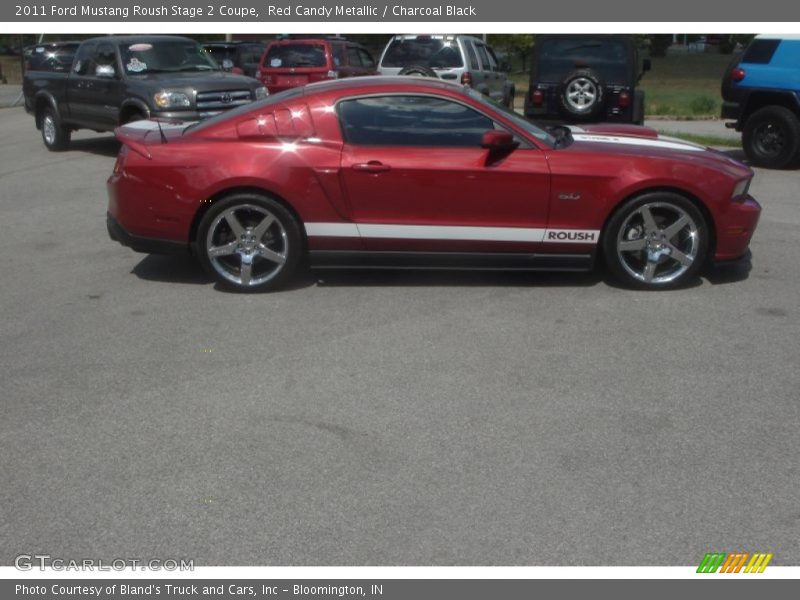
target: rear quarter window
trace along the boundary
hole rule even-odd
[[[771,60],[780,43],[780,39],[757,39],[752,42],[743,55],[741,62],[753,64],[768,64]]]

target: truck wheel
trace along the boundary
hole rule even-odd
[[[746,120],[743,130],[742,140],[745,153],[753,165],[761,167],[779,169],[791,166],[797,159],[800,154],[800,122],[795,114],[790,110],[781,106],[767,106],[756,111]]]
[[[69,145],[71,137],[71,131],[63,126],[52,108],[48,107],[42,112],[41,128],[42,138],[45,145],[50,151],[64,151]]]

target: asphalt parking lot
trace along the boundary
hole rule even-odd
[[[0,564],[11,564],[17,554],[38,552],[65,558],[191,558],[199,565],[697,565],[707,550],[774,552],[773,564],[800,564],[800,409],[798,403],[800,352],[800,172],[758,172],[752,190],[765,209],[752,245],[752,268],[714,270],[688,290],[656,293],[634,292],[612,286],[603,274],[341,273],[302,277],[288,291],[262,296],[219,292],[191,259],[138,255],[109,240],[105,229],[106,183],[118,147],[110,136],[80,132],[71,152],[50,154],[22,108],[0,110],[0,221],[2,228],[0,351]]]

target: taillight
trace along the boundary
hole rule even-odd
[[[472,75],[471,73],[467,71],[462,74],[461,79],[461,84],[468,86],[471,86],[473,82]]]
[[[544,94],[542,90],[536,89],[531,94],[531,102],[535,105],[541,105],[544,100]]]
[[[620,92],[618,99],[618,106],[622,108],[628,107],[631,101],[631,97],[629,93],[625,91]]]
[[[743,80],[746,76],[746,72],[744,69],[737,67],[731,71],[731,79],[735,82],[739,82]]]

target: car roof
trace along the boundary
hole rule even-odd
[[[162,41],[187,42],[197,43],[196,40],[186,37],[181,36],[159,35],[112,35],[110,36],[102,36],[85,40],[85,42],[108,42],[120,45],[142,43],[150,43]]]
[[[484,41],[475,36],[462,34],[398,34],[393,36],[393,39],[406,39],[410,40],[422,38],[433,39],[444,39],[448,40],[463,39],[469,39],[476,40],[480,42]]]
[[[310,93],[314,93],[352,89],[371,88],[378,90],[385,88],[402,86],[408,88],[417,88],[433,90],[447,90],[462,89],[462,85],[448,82],[437,78],[425,78],[402,76],[381,76],[377,75],[352,78],[329,80],[307,84],[304,88]]]
[[[621,34],[543,34],[536,36],[536,43],[546,40],[553,39],[569,39],[592,40],[610,40],[619,41],[625,43],[633,43],[634,39],[631,35]]]

